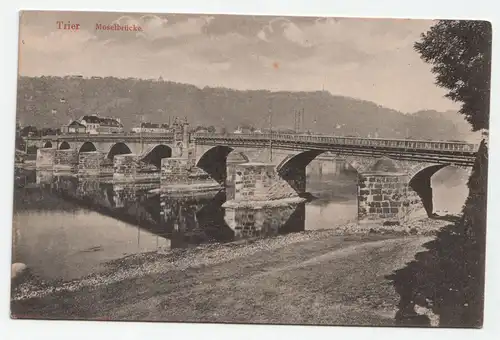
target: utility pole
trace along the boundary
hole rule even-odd
[[[294,128],[296,133],[298,133],[302,131],[303,127],[303,117],[304,109],[302,108],[300,109],[295,109],[294,112]]]
[[[304,127],[304,109],[303,107],[300,114],[299,129],[301,131],[303,131]]]
[[[141,152],[141,156],[143,152],[143,134],[142,136],[143,130],[143,123],[144,117],[141,113],[141,117],[140,132],[140,138]],[[142,109],[141,112],[142,114]]]
[[[293,111],[294,115],[294,129],[295,133],[298,133],[298,112],[295,108]]]
[[[272,151],[272,132],[273,134],[272,127],[272,98],[270,98],[269,103],[268,109],[269,117],[269,130],[270,134],[269,145],[269,159],[271,163],[273,158]]]

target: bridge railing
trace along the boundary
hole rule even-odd
[[[478,145],[464,142],[399,139],[367,138],[320,135],[283,134],[279,133],[247,134],[202,134],[195,133],[190,136],[199,142],[208,141],[223,143],[233,141],[243,142],[248,141],[272,141],[285,144],[313,144],[324,145],[357,146],[364,147],[420,150],[429,150],[473,153],[477,151]],[[72,134],[54,136],[32,137],[27,140],[34,140],[61,139],[59,140],[84,138],[91,139],[100,139],[147,138],[157,138],[174,139],[174,133],[164,133],[160,134],[150,133],[136,134],[138,133],[122,133],[120,134],[98,134],[94,135],[86,134]]]
[[[306,135],[270,133],[262,134],[226,134],[228,135],[217,134],[205,135],[197,134],[193,137],[201,142],[204,140],[237,141],[266,141],[314,144],[339,145],[344,146],[355,146],[378,147],[403,149],[424,150],[451,151],[472,153],[477,151],[478,145],[464,142],[444,141],[413,140],[407,139],[394,139],[368,138],[333,136],[319,135]]]
[[[36,136],[26,137],[27,140],[51,140],[62,139],[60,140],[69,139],[107,139],[112,138],[116,139],[131,138],[164,138],[169,139],[174,137],[174,133],[133,133],[125,132],[127,133],[105,134],[66,134],[56,135]]]

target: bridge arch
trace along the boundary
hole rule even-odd
[[[70,144],[68,142],[64,141],[59,145],[59,150],[65,150],[70,149]]]
[[[47,141],[43,146],[43,148],[52,148],[52,146],[53,146],[51,141]]]
[[[309,150],[307,151],[301,152],[295,155],[291,155],[286,157],[276,166],[276,170],[279,176],[283,179],[298,193],[304,193],[306,188],[306,168],[309,163],[314,159],[326,151],[320,150]]]
[[[228,157],[235,149],[231,147],[219,145],[212,147],[203,153],[196,163],[196,166],[204,171],[213,179],[219,183],[223,183],[226,181]],[[249,160],[248,158],[244,153],[240,152],[235,152],[235,155],[240,157],[241,161],[248,162]]]
[[[307,165],[320,155],[326,152],[326,150],[307,150],[294,155],[290,155],[283,159],[276,167],[278,174],[285,180],[298,192],[303,192],[305,189],[305,173]],[[336,155],[336,159],[344,161],[349,167],[355,170],[358,174],[370,171],[399,172],[402,171],[401,167],[396,161],[386,157],[376,158],[369,157],[349,156]]]
[[[80,147],[78,152],[80,153],[83,152],[90,152],[97,151],[97,149],[93,143],[88,141],[84,143],[83,143],[81,147]]]
[[[146,152],[145,152],[141,158],[141,161],[151,164],[158,168],[158,169],[161,168],[161,160],[164,158],[170,158],[172,155],[172,148],[167,145],[163,144],[159,144],[152,147]]]
[[[421,165],[409,172],[409,185],[410,189],[417,193],[420,198],[428,217],[432,217],[436,215],[434,210],[436,202],[435,203],[436,195],[446,193],[446,201],[450,201],[452,203],[464,205],[468,190],[465,180],[462,184],[462,191],[457,183],[453,186],[457,188],[461,191],[450,195],[448,190],[444,193],[441,188],[434,187],[432,181],[434,176],[443,171],[449,171],[450,173],[443,175],[449,183],[450,182],[457,182],[457,178],[468,178],[470,175],[469,171],[463,169],[452,164],[424,164],[426,165]],[[463,203],[459,202],[461,193],[463,196]],[[447,185],[443,183],[445,188]],[[461,174],[460,172],[466,172]],[[455,211],[457,214],[459,211]]]
[[[124,143],[122,142],[118,142],[111,147],[107,154],[107,159],[112,160],[113,160],[114,156],[117,155],[124,154],[128,154],[132,153],[131,149]]]

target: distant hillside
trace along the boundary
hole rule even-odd
[[[273,109],[273,128],[294,129],[294,109],[305,109],[303,129],[326,133],[344,135],[375,136],[393,138],[409,136],[413,138],[432,139],[464,139],[469,135],[470,127],[458,114],[451,112],[421,111],[414,114],[405,114],[370,102],[342,96],[334,96],[327,92],[272,92],[264,90],[240,91],[222,88],[206,88],[201,89],[191,85],[169,82],[158,82],[150,80],[107,78],[93,79],[77,79],[54,77],[20,77],[18,81],[18,117],[24,125],[36,125],[40,127],[59,126],[84,114],[98,112],[102,115],[108,115],[120,118],[127,130],[139,124],[143,115],[145,121],[160,122],[168,122],[169,117],[186,116],[193,126],[204,125],[224,126],[231,130],[242,124],[249,124],[259,128],[267,128],[269,124],[269,106]]]

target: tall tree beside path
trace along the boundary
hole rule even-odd
[[[416,255],[415,260],[389,277],[400,296],[396,321],[399,325],[430,325],[430,320],[426,316],[416,314],[414,306],[419,305],[431,309],[439,318],[439,327],[481,327],[483,322],[485,263],[488,148],[486,139],[481,142],[468,184],[469,194],[462,211],[462,215],[451,224],[439,231],[434,240],[424,245],[427,250]],[[429,29],[414,46],[424,61],[432,65],[432,71],[436,76],[436,84],[448,90],[446,97],[462,104],[460,112],[471,125],[473,131],[482,131],[487,133],[489,128],[489,113],[491,65],[491,40],[492,32],[490,23],[482,21],[471,21],[441,20]]]
[[[462,104],[460,112],[471,125],[473,131],[489,129],[490,84],[491,72],[491,56],[492,34],[491,23],[483,21],[441,20],[431,27],[429,31],[423,34],[420,41],[415,43],[414,47],[424,61],[432,65],[432,71],[436,76],[436,84],[448,90],[447,97],[454,101]]]

